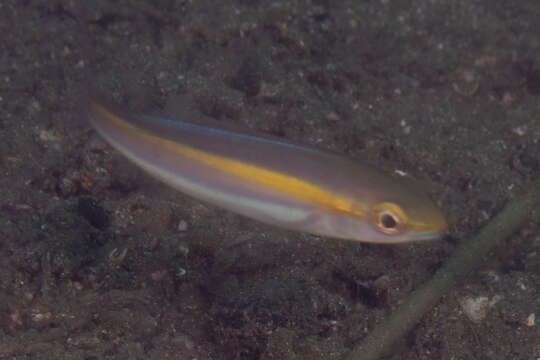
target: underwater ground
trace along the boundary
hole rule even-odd
[[[474,0],[314,0],[254,1],[167,0],[71,1],[1,0],[0,13],[0,359],[175,359],[254,360],[341,359],[449,259],[455,248],[468,240],[512,199],[529,188],[540,172],[540,5],[538,1]],[[136,111],[182,116],[197,113],[344,154],[392,173],[398,168],[417,179],[447,215],[450,230],[438,241],[397,245],[374,245],[330,239],[273,228],[191,199],[150,178],[105,143],[85,122],[80,104],[89,79],[110,98]],[[479,268],[460,281],[391,352],[388,359],[524,359],[540,359],[540,226],[532,221],[484,258],[478,258]]]

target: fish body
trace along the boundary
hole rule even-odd
[[[100,135],[129,159],[155,177],[190,196],[260,221],[293,230],[337,238],[380,243],[390,243],[436,238],[447,225],[441,212],[425,194],[407,181],[384,174],[373,168],[343,156],[315,148],[265,136],[253,135],[247,132],[223,129],[186,121],[131,113],[96,96],[89,96],[87,103],[87,115],[90,122]]]

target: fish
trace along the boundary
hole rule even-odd
[[[149,174],[185,194],[202,201],[268,224],[283,228],[332,238],[374,243],[395,243],[438,238],[448,225],[443,213],[417,184],[382,172],[371,166],[337,153],[263,134],[211,125],[192,119],[193,115],[188,112],[176,119],[130,112],[100,95],[90,93],[84,102],[86,116],[95,130],[114,148]]]

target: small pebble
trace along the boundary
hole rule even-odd
[[[388,288],[390,283],[390,279],[388,275],[383,275],[379,277],[373,282],[373,286],[379,289],[386,289]]]
[[[53,131],[45,130],[41,130],[39,134],[40,141],[41,140],[45,142],[55,142],[60,140],[60,139]]]
[[[478,74],[474,70],[468,69],[458,69],[455,74],[455,80],[452,84],[454,91],[461,95],[466,96],[472,96],[475,94],[479,87],[480,82]]]
[[[465,315],[472,321],[476,323],[480,322],[485,318],[487,314],[487,310],[489,302],[489,298],[484,296],[474,298],[466,296],[459,299],[459,303]]]
[[[65,177],[63,178],[62,178],[59,184],[59,188],[62,195],[68,197],[66,196],[72,195],[76,192],[77,188],[76,184],[70,178],[66,177]]]
[[[189,253],[190,250],[188,242],[180,241],[177,246],[177,253],[182,255],[185,257],[187,257]]]
[[[334,112],[331,112],[326,114],[326,118],[327,120],[332,122],[336,122],[340,120],[340,118],[338,114]]]
[[[177,227],[178,231],[183,232],[187,231],[188,229],[188,225],[187,221],[183,220],[180,220]]]
[[[166,270],[162,270],[160,271],[156,271],[151,274],[151,276],[152,280],[158,282],[158,281],[162,281],[165,277],[167,273],[167,271]]]
[[[110,252],[108,257],[110,262],[118,265],[122,263],[126,257],[126,256],[128,252],[128,248],[125,248],[121,250],[117,249],[119,248],[115,248]]]
[[[81,291],[85,288],[84,287],[81,282],[76,281],[74,283],[73,281],[73,286],[77,291]]]
[[[22,319],[22,317],[19,311],[15,311],[15,312],[10,314],[10,318],[11,322],[10,327],[20,326],[23,324]]]
[[[526,325],[530,327],[535,326],[535,313],[531,313],[527,318],[526,321]]]
[[[520,136],[524,136],[527,132],[527,125],[522,125],[512,129],[512,132],[517,135]]]
[[[181,267],[179,267],[176,273],[177,277],[183,277],[187,273],[186,269],[185,269]]]

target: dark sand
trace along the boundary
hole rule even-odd
[[[1,0],[0,13],[0,359],[111,359],[262,360],[339,359],[398,306],[404,297],[432,276],[460,242],[469,238],[510,200],[540,175],[540,5],[537,0],[468,0],[280,1],[87,1]],[[276,229],[195,201],[149,178],[106,144],[85,123],[79,106],[88,75],[108,96],[134,110],[167,114],[203,113],[214,118],[340,152],[388,171],[404,170],[422,182],[447,215],[451,228],[441,241],[385,246],[334,240]],[[531,224],[513,236],[460,285],[448,294],[399,345],[391,359],[510,359],[527,360],[540,358],[540,325],[526,322],[540,315],[540,236],[537,224]],[[485,316],[475,322],[465,316],[461,303],[484,296],[489,303]]]

